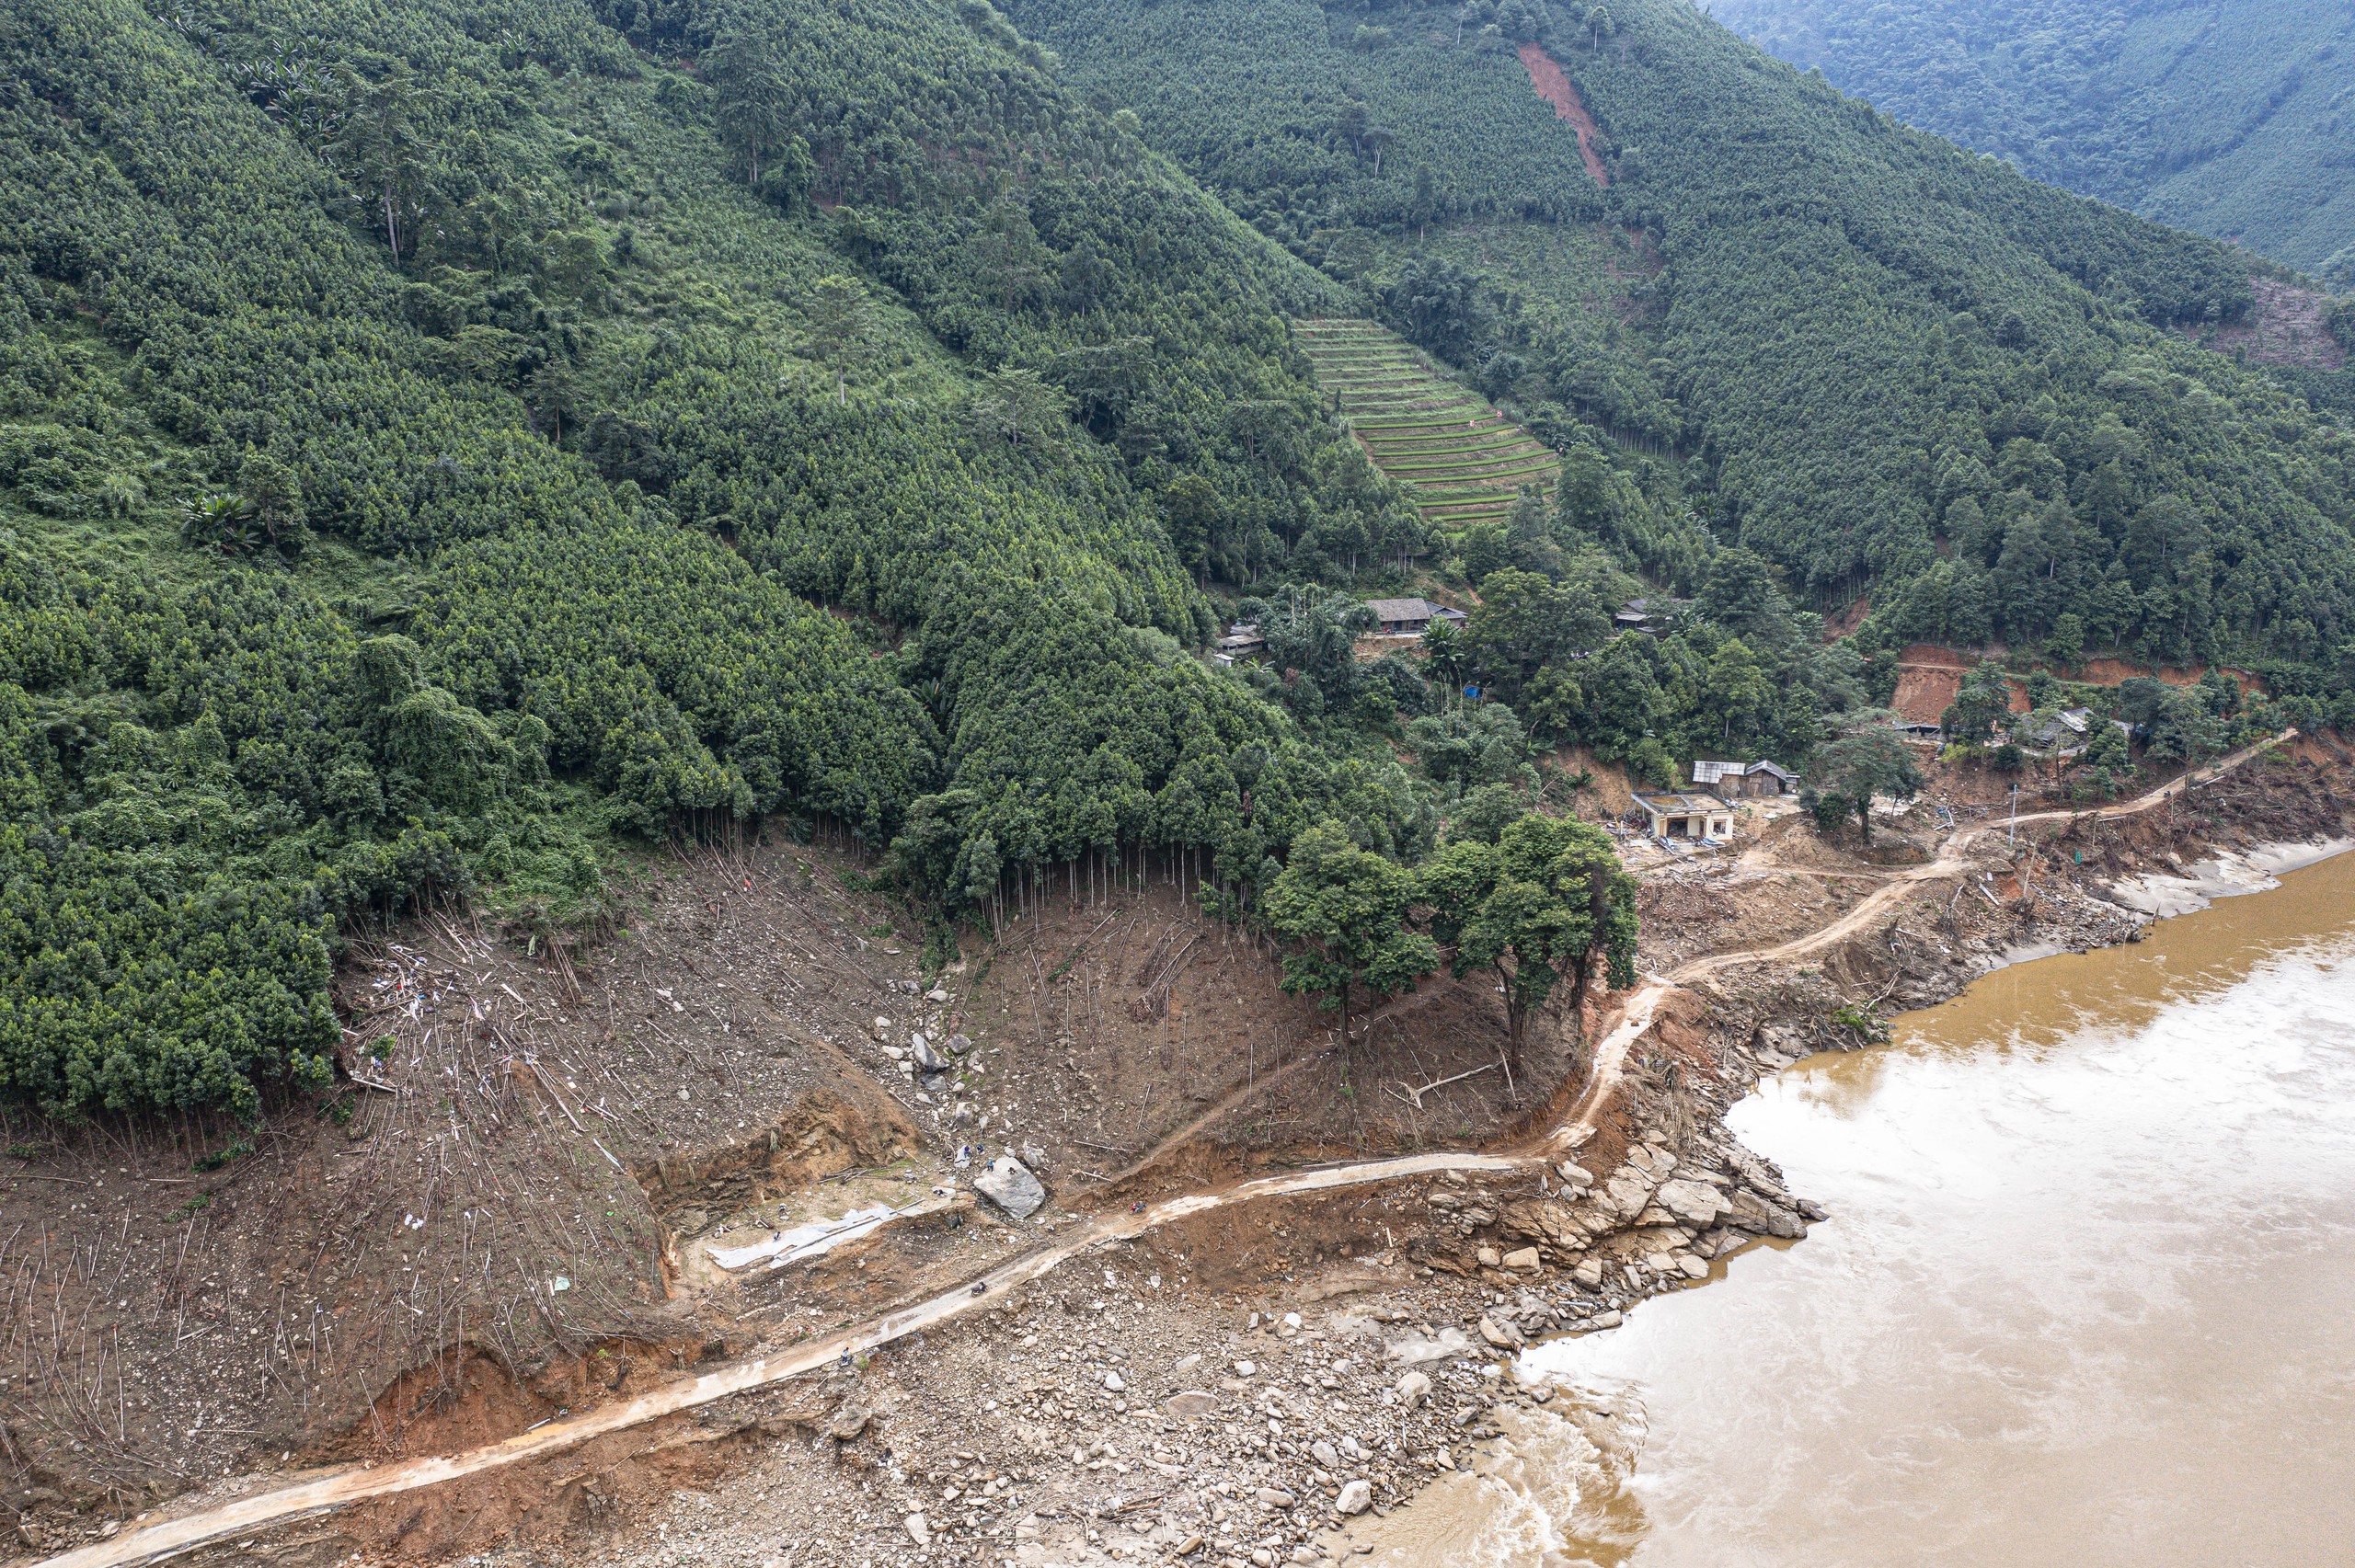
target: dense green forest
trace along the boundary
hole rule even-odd
[[[1772,59],[1677,0],[1635,0],[1575,14],[1562,7],[1023,0],[1018,10],[1099,102],[1133,106],[1147,132],[1268,232],[1341,277],[1362,276],[1367,303],[1509,398],[1526,424],[1603,462],[1586,521],[1600,537],[1626,528],[1673,568],[1660,535],[1682,509],[1771,560],[1803,603],[1829,609],[1872,589],[1879,635],[2036,645],[2073,613],[2089,644],[2170,660],[2282,658],[2337,671],[2354,626],[2347,433],[2279,383],[2173,339],[2168,326],[2239,316],[2251,302],[2246,263],[2227,247],[2057,191],[1923,133]],[[1572,130],[1536,97],[1515,47],[1526,35],[1559,58],[1603,129],[1612,183],[1584,187]],[[1380,165],[1350,150],[1361,120],[1387,132]],[[1523,180],[1533,148],[1550,152],[1553,183]]]
[[[1717,0],[1717,18],[1784,58],[1913,124],[2009,161],[2031,176],[2199,232],[2235,240],[2262,255],[2355,287],[2355,13],[2309,0]]]
[[[772,814],[890,846],[913,894],[951,909],[1079,853],[1199,845],[1244,889],[1315,818],[1343,810],[1385,852],[1429,841],[1432,809],[1384,751],[1311,742],[1281,706],[1190,658],[1213,613],[1166,536],[1164,494],[1183,479],[1211,487],[1231,569],[1315,574],[1334,553],[1411,545],[1420,525],[1322,412],[1284,318],[1339,303],[1335,286],[1245,227],[1121,127],[1059,90],[1049,60],[983,5],[487,6],[43,0],[0,17],[0,777],[6,791],[0,1078],[52,1111],[199,1103],[254,1106],[258,1083],[320,1079],[337,1036],[324,996],[331,941],[350,921],[442,895],[477,898],[527,921],[594,910],[613,843]]]
[[[1536,909],[1551,924],[1481,938],[1499,951],[1624,962],[1631,918],[1583,841],[1522,855],[1513,822],[1572,784],[1532,766],[1542,746],[1577,742],[1662,783],[1702,750],[1806,760],[1888,694],[1892,646],[1914,635],[2260,658],[2303,718],[2349,706],[2346,439],[2296,397],[2158,330],[2244,309],[2247,282],[2226,251],[2026,183],[1800,78],[1668,0],[1569,16],[1531,0],[1445,12],[1039,0],[1030,37],[982,0],[624,0],[457,6],[453,0],[28,0],[0,19],[0,1089],[57,1115],[204,1104],[254,1112],[273,1086],[322,1082],[339,1041],[325,991],[336,944],[362,923],[457,898],[534,929],[595,917],[626,846],[752,824],[853,834],[937,939],[1070,863],[1186,864],[1221,913],[1276,921],[1328,1001],[1408,981],[1428,944],[1394,939],[1433,850],[1455,843],[1461,909]],[[1368,462],[1291,335],[1295,319],[1374,313],[1443,358],[1563,455],[1558,484],[1473,527],[1437,531]],[[1477,591],[1472,622],[1420,662],[1352,658],[1363,592],[1436,578]],[[1603,119],[1614,183],[1597,186],[1512,52],[1524,40],[1558,52]],[[1227,615],[1258,620],[1274,658],[1224,671],[1199,652]],[[1642,635],[1614,628],[1621,602],[1671,589],[1694,601]],[[1878,606],[1857,636],[1826,644],[1817,613],[1869,587]]]

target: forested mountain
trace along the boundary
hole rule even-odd
[[[339,921],[470,890],[528,920],[593,908],[604,841],[764,814],[835,821],[900,856],[925,896],[952,906],[992,896],[1006,876],[1120,846],[1200,844],[1239,883],[1338,800],[1384,848],[1428,835],[1427,811],[1395,765],[1306,745],[1284,710],[1183,655],[1212,622],[1163,523],[1161,492],[1189,477],[1221,495],[1217,566],[1235,576],[1383,546],[1420,525],[1320,410],[1283,319],[1339,303],[1337,288],[1235,221],[1124,130],[1059,90],[1049,60],[983,5],[619,5],[34,0],[0,17],[0,871],[6,891],[0,1080],[51,1110],[254,1101],[256,1080],[318,1077],[336,1036],[323,986]]]
[[[456,897],[539,930],[609,910],[617,847],[764,822],[853,832],[935,935],[1049,872],[1183,857],[1222,912],[1266,920],[1273,885],[1328,982],[1338,949],[1304,924],[1363,873],[1394,893],[1441,839],[1496,844],[1531,798],[1536,742],[1578,742],[1661,783],[1703,747],[1805,761],[1891,679],[1887,650],[1914,635],[2261,660],[2297,717],[2353,711],[2346,436],[2279,385],[2167,334],[2246,311],[2249,280],[2228,250],[2028,183],[1777,65],[1676,0],[1321,10],[1304,0],[1026,0],[1022,30],[982,0],[24,0],[0,21],[0,1091],[59,1115],[204,1104],[253,1112],[269,1086],[323,1079],[339,1035],[325,992],[334,943],[361,922]],[[1366,460],[1291,324],[1376,313],[1565,454],[1557,486],[1436,531]],[[1421,664],[1353,658],[1363,592],[1436,578],[1477,593],[1471,624]],[[1256,617],[1273,668],[1217,670],[1199,652],[1219,620]],[[1531,85],[1551,51],[1601,121],[1590,148]],[[1664,588],[1696,601],[1642,634],[1614,635],[1621,602]],[[1812,615],[1874,602],[1857,636],[1826,644]]]
[[[2008,160],[2033,177],[2130,207],[2146,216],[2242,243],[2256,252],[2315,273],[2335,267],[2341,290],[2355,284],[2355,10],[2308,0],[1716,0],[1715,16],[1787,62],[1821,70],[1833,84],[1908,122]]]
[[[1631,0],[1578,14],[1535,6],[1320,7],[1307,0],[1023,0],[1017,16],[1064,55],[1072,79],[1140,114],[1146,131],[1268,232],[1342,274],[1357,269],[1403,329],[1476,367],[1504,367],[1533,429],[1551,429],[1552,403],[1674,461],[1675,490],[1715,531],[1768,555],[1820,606],[1842,603],[1871,584],[1885,632],[2033,644],[2059,630],[2171,659],[2261,652],[2328,661],[2355,628],[2345,433],[2269,380],[2174,340],[2166,327],[2237,317],[2251,301],[2246,264],[2224,246],[2063,194],[1917,131],[1770,58],[1678,0]],[[1523,49],[1557,57],[1601,129],[1607,188],[1583,175],[1575,130],[1534,92]],[[1437,309],[1434,269],[1471,275]],[[1608,534],[1616,503],[1592,519]]]

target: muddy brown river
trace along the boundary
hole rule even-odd
[[[2140,945],[2014,966],[1949,1003],[1901,1019],[1889,1048],[1807,1060],[1770,1081],[1730,1118],[1737,1131],[1833,1215],[1804,1242],[1738,1254],[1704,1285],[1645,1304],[1620,1331],[1534,1347],[1522,1364],[1562,1390],[1547,1413],[1512,1416],[1479,1464],[1359,1534],[1376,1563],[1410,1568],[1626,1563],[1643,1568],[1882,1568],[1899,1564],[2318,1568],[2355,1562],[2355,853],[2290,874],[2281,887],[2161,923]]]

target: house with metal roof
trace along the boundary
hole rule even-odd
[[[2076,707],[2044,715],[2028,715],[2018,725],[2018,739],[2032,753],[2057,758],[2072,757],[2083,751],[2095,719],[2089,708]]]
[[[1419,597],[1371,599],[1365,605],[1380,620],[1380,634],[1388,636],[1421,636],[1434,622],[1444,621],[1460,626],[1468,621],[1468,616],[1461,611]]]
[[[1693,765],[1692,784],[1720,795],[1748,797],[1773,796],[1796,794],[1799,786],[1798,775],[1769,761],[1743,762],[1696,760]]]

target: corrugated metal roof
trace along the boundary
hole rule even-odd
[[[1770,761],[1762,761],[1745,763],[1741,762],[1696,760],[1693,765],[1693,783],[1699,784],[1715,784],[1729,777],[1740,778],[1755,773],[1765,773],[1786,782],[1796,782],[1798,775]]]

